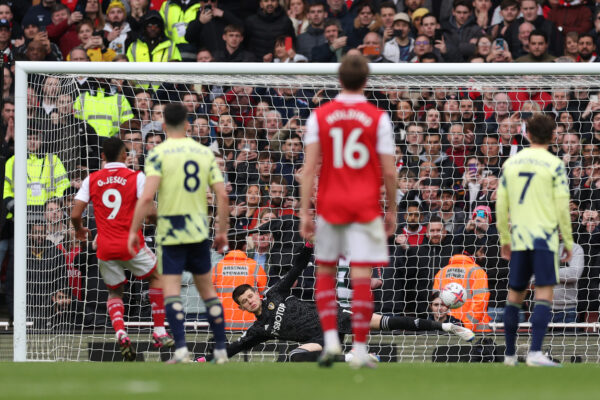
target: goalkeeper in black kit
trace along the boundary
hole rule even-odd
[[[227,345],[228,357],[250,349],[256,345],[274,339],[299,342],[300,346],[293,350],[288,356],[290,361],[317,361],[323,347],[323,336],[317,309],[315,303],[303,301],[291,295],[291,288],[308,264],[312,255],[312,247],[305,246],[296,257],[293,266],[282,279],[266,291],[262,300],[256,289],[246,284],[237,286],[231,295],[241,309],[253,313],[257,319],[249,329],[236,341]],[[419,331],[443,331],[455,334],[465,341],[472,341],[475,335],[471,330],[454,324],[399,316],[385,316],[378,314],[373,314],[370,324],[371,331],[391,331],[396,330]],[[341,308],[338,312],[338,323],[340,335],[351,334],[351,312],[349,308]],[[207,360],[201,357],[198,361]]]

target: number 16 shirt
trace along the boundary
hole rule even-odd
[[[137,199],[142,195],[145,179],[143,172],[130,170],[124,163],[113,162],[105,164],[104,168],[91,174],[83,181],[82,185],[75,198],[86,203],[92,202],[94,207],[94,214],[98,231],[97,242],[97,257],[103,261],[118,260],[126,261],[132,258],[127,248],[127,241]],[[145,243],[141,230],[138,233],[141,243]]]
[[[381,215],[380,196],[380,188],[383,183],[379,154],[395,155],[392,125],[388,114],[370,103],[361,95],[340,94],[332,101],[316,109],[307,120],[307,131],[305,137],[305,145],[318,142],[321,148],[322,164],[320,172],[317,199],[317,214],[332,224],[364,223],[369,222]]]
[[[169,138],[151,150],[146,160],[145,172],[148,177],[157,176],[161,178],[158,194],[158,212],[157,243],[161,245],[175,245],[201,242],[209,238],[209,227],[207,213],[207,188],[218,182],[223,182],[223,177],[211,150],[190,138]]]

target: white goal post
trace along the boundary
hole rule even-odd
[[[143,80],[152,80],[152,76],[177,81],[176,77],[224,76],[226,85],[236,75],[253,76],[273,76],[275,81],[293,84],[296,77],[306,77],[307,82],[315,76],[314,86],[326,81],[331,88],[337,87],[337,64],[311,64],[305,63],[289,64],[241,63],[132,63],[120,62],[107,63],[99,62],[29,62],[17,61],[15,69],[15,147],[14,192],[15,203],[14,220],[14,330],[13,361],[27,361],[27,322],[26,318],[27,250],[28,237],[27,224],[27,130],[28,122],[27,109],[28,77],[32,74],[62,74],[72,76],[141,76]],[[458,88],[466,82],[477,80],[479,86],[493,87],[507,78],[506,86],[532,85],[553,87],[590,86],[600,87],[600,64],[574,63],[452,64],[371,64],[370,69],[373,79],[375,88],[384,90],[410,86],[402,77],[411,77],[416,87],[446,86]],[[574,327],[599,329],[600,323],[559,324],[554,327]],[[494,328],[501,325],[491,324]]]

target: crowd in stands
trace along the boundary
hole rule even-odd
[[[4,183],[0,261],[4,260],[4,291],[12,308],[14,172],[14,63],[19,60],[102,62],[338,62],[345,54],[360,52],[373,63],[597,62],[600,43],[600,1],[570,0],[397,0],[393,1],[311,0],[206,0],[0,0],[0,51],[4,59],[0,137]],[[237,233],[251,230],[244,249],[266,273],[269,287],[288,270],[303,243],[298,234],[298,189],[302,179],[304,125],[311,110],[333,98],[337,91],[284,87],[193,85],[79,77],[69,79],[49,76],[32,76],[28,89],[28,112],[28,182],[29,232],[28,302],[35,305],[43,326],[74,321],[63,311],[76,309],[77,321],[92,325],[106,324],[102,286],[94,256],[94,243],[76,243],[67,217],[73,197],[87,174],[101,167],[100,150],[104,139],[118,134],[127,144],[129,168],[143,170],[145,155],[166,138],[162,126],[162,109],[167,102],[180,101],[189,109],[189,135],[213,150],[225,177],[231,204],[231,228]],[[453,262],[480,268],[487,283],[480,287],[484,307],[479,322],[501,321],[507,292],[508,262],[500,258],[494,208],[496,192],[503,162],[528,144],[525,123],[535,112],[555,116],[557,137],[550,150],[566,163],[570,180],[572,225],[576,241],[573,260],[560,268],[560,283],[555,292],[554,322],[597,321],[600,307],[600,111],[599,88],[438,87],[367,91],[368,99],[388,111],[394,122],[398,173],[398,230],[390,240],[391,265],[376,271],[373,280],[378,311],[426,317],[440,308],[439,297],[430,298],[437,272]],[[306,300],[313,299],[313,271],[309,268],[299,280],[294,292]],[[130,290],[130,315],[140,314],[145,300],[141,290]],[[149,246],[154,246],[151,225],[146,230]],[[349,283],[340,275],[340,288]],[[201,316],[200,304],[192,312]],[[214,253],[215,263],[224,256]],[[89,225],[94,227],[92,210]]]

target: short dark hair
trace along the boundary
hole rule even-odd
[[[468,8],[470,12],[473,8],[472,3],[471,1],[463,0],[454,0],[453,6],[452,9],[454,10],[459,6],[463,6]]]
[[[244,36],[244,30],[243,26],[235,24],[228,24],[224,29],[224,34],[226,34],[232,32],[237,32]]]
[[[548,38],[547,34],[543,31],[539,29],[536,29],[532,31],[529,36],[529,40],[532,36],[540,36],[544,38],[545,43],[548,43]]]
[[[437,56],[432,52],[427,52],[419,57],[419,61],[421,62],[424,60],[435,60],[435,62],[438,62]]]
[[[58,3],[54,5],[51,10],[51,14],[65,10],[67,10],[67,11],[69,15],[71,14],[71,10],[65,5],[61,3]],[[1,6],[1,2],[0,4]]]
[[[184,123],[187,118],[188,110],[182,104],[178,102],[167,104],[163,112],[165,124],[169,127],[178,127]]]
[[[102,152],[105,156],[107,162],[115,162],[125,147],[125,143],[120,139],[116,135],[105,140],[102,146]]]
[[[420,204],[418,202],[414,201],[409,201],[406,206],[407,211],[409,209],[407,208],[415,207],[420,210]]]
[[[244,284],[237,286],[234,290],[232,294],[232,298],[236,303],[236,304],[240,305],[239,300],[238,300],[240,296],[244,294],[247,290],[251,290],[255,292],[257,292],[255,288],[248,284]]]
[[[513,6],[517,8],[518,10],[519,6],[519,2],[516,0],[502,0],[501,4],[500,5],[500,9],[503,10],[509,7]]]
[[[165,141],[165,137],[164,133],[154,130],[148,131],[144,139],[144,143],[148,143],[148,140],[153,137],[157,136],[161,138],[162,141]]]
[[[532,143],[539,144],[547,144],[551,142],[553,134],[556,124],[554,120],[548,116],[541,114],[536,114],[528,120],[526,126],[529,133],[529,137]]]
[[[341,64],[338,71],[340,81],[343,87],[343,88],[354,91],[361,89],[366,83],[369,72],[368,64],[366,58],[361,55],[348,55],[343,57]]]
[[[339,20],[334,18],[330,18],[325,21],[323,30],[330,26],[335,26],[338,28],[338,32],[339,34],[342,30],[341,24]]]
[[[592,39],[592,43],[595,44],[596,44],[596,41],[593,35],[589,33],[584,33],[580,35],[579,35],[577,40],[578,40],[584,37],[588,37]]]
[[[429,217],[428,225],[432,223],[441,223],[442,225],[444,224],[442,219],[438,216],[436,215]]]

